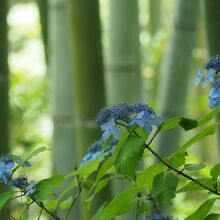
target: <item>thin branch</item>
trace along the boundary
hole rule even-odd
[[[201,183],[197,180],[183,172],[173,167],[162,159],[155,151],[151,149],[149,145],[146,144],[145,147],[147,149],[162,163],[171,170],[172,170],[182,176],[192,181],[200,186],[205,189],[211,192],[216,195],[219,195],[220,197],[220,193],[217,191],[208,187],[205,185]]]

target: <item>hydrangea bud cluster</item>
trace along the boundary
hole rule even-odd
[[[35,189],[36,191],[35,185],[36,185],[35,181],[28,182],[28,181],[27,177],[23,176],[21,177],[19,177],[13,180],[13,186],[17,188],[18,188],[23,191],[25,196],[29,196],[30,194],[34,193]]]
[[[166,216],[161,214],[157,214],[152,216],[151,215],[150,220],[173,220],[173,218],[169,216]]]
[[[195,83],[196,87],[201,81],[203,83],[203,87],[205,87],[209,82],[211,85],[211,87],[209,91],[209,97],[208,95],[210,107],[212,109],[220,105],[220,62],[220,56],[218,55],[216,56],[211,58],[204,66],[205,71],[203,72],[200,68],[197,75],[195,79]]]

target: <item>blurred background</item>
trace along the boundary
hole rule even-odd
[[[220,48],[220,31],[218,22],[218,10],[220,6],[220,0],[211,0],[100,0],[0,0],[0,152],[4,154],[10,152],[14,154],[24,155],[41,146],[53,148],[51,152],[43,153],[40,158],[32,159],[32,171],[24,170],[29,178],[36,181],[56,173],[66,174],[74,170],[75,161],[79,164],[88,147],[94,143],[100,136],[100,129],[94,124],[94,118],[101,108],[108,105],[125,101],[132,103],[139,102],[149,103],[163,119],[181,115],[198,119],[209,112],[208,93],[208,88],[194,87],[194,78],[199,68],[211,57],[217,54]],[[201,159],[211,166],[218,161],[218,142],[216,136],[211,136],[199,143],[198,147],[193,148],[193,155],[188,159],[195,162]],[[165,132],[157,139],[159,155],[167,156],[192,134],[190,132],[181,137],[181,130],[176,129],[169,132]],[[175,200],[173,214],[181,219],[199,205],[202,200],[202,194],[192,194],[184,196],[178,196]],[[20,215],[21,209],[19,203],[14,203],[15,210],[11,215],[16,217]],[[83,217],[75,210],[74,219],[89,219],[89,217]],[[203,169],[199,175],[203,176],[208,175],[207,169]],[[11,219],[7,214],[2,219]],[[33,216],[38,215],[33,210]]]

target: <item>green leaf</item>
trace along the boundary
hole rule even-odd
[[[125,143],[126,142],[128,137],[129,137],[129,133],[127,131],[119,140],[118,144],[116,146],[115,151],[115,155],[117,155],[122,147]]]
[[[179,180],[178,177],[173,174],[169,172],[161,172],[154,177],[152,188],[152,197],[154,197],[158,202],[162,204],[166,203],[170,200],[175,197],[176,188],[178,184]]]
[[[48,179],[44,179],[40,181],[36,184],[36,190],[33,194],[33,195],[36,199],[36,200],[40,202],[50,198],[51,196],[55,195],[54,188],[54,184],[52,179],[50,178]]]
[[[173,154],[171,156],[169,160],[170,165],[171,165],[175,168],[177,168],[185,164],[185,159],[186,161],[185,156],[186,156],[185,152],[179,151],[178,151]]]
[[[174,128],[178,126],[181,119],[181,117],[174,117],[176,118],[172,118],[165,121],[160,124],[157,130],[157,134],[159,131],[164,131]]]
[[[197,163],[199,164],[186,164],[184,168],[185,170],[190,171],[194,171],[202,169],[205,167],[206,167],[206,165],[202,163]]]
[[[199,133],[188,140],[185,144],[181,146],[180,150],[185,151],[193,144],[200,140],[206,136],[214,134],[216,131],[216,125],[214,124],[206,128]]]
[[[99,163],[100,159],[103,156],[98,157],[97,159],[89,161],[88,162],[84,164],[76,170],[65,176],[65,179],[67,179],[71,177],[79,175],[83,177],[84,179],[88,177],[90,175],[97,170]]]
[[[63,175],[59,174],[56,174],[54,175],[50,178],[53,182],[54,186],[58,187],[59,186],[65,181],[65,177]]]
[[[127,211],[126,207],[134,195],[138,193],[140,190],[140,188],[135,187],[132,187],[128,188],[123,192],[119,194],[105,206],[102,206],[95,215],[96,216],[93,216],[92,220],[102,220],[100,219],[106,220],[110,220],[114,217],[120,214],[123,214],[122,211],[123,210]]]
[[[220,218],[220,214],[218,214],[212,213],[208,215],[204,220],[218,220]]]
[[[205,190],[205,189],[198,184],[193,181],[191,181],[177,191],[177,193],[185,192],[190,191]],[[212,178],[197,178],[196,180],[200,182],[201,184],[205,185],[210,188],[214,190],[214,187],[213,186],[215,182]]]
[[[73,199],[71,195],[70,197],[60,203],[59,208],[62,210],[68,209],[71,205],[73,201]]]
[[[8,192],[1,193],[0,196],[0,210],[1,210],[12,196],[14,193],[13,191],[6,191]]]
[[[215,179],[217,179],[220,174],[220,164],[217,164],[213,167],[212,168],[210,171],[210,175]]]
[[[101,164],[99,169],[98,170],[97,176],[96,178],[96,182],[98,182],[106,173],[114,164],[115,160],[115,156],[111,156],[108,158]]]
[[[151,210],[152,206],[151,203],[143,203],[139,205],[137,209],[137,215],[139,215],[149,210]]]
[[[32,153],[25,157],[26,158],[22,161],[24,162],[31,159],[32,158],[45,151],[50,150],[52,150],[46,147],[41,147],[37,149],[32,152]]]
[[[143,128],[139,127],[138,126],[135,130],[135,131],[138,135],[139,136],[141,137],[146,141],[149,135],[149,134],[145,132]]]
[[[165,166],[160,163],[155,163],[157,164],[154,164],[149,167],[144,169],[137,173],[136,182],[137,186],[140,187],[145,187],[149,190],[151,189],[153,180],[156,175],[165,169]]]
[[[198,126],[198,124],[197,120],[193,119],[186,118],[182,117],[179,123],[179,125],[183,128],[184,128],[185,131],[191,130]]]
[[[206,201],[192,214],[186,218],[184,219],[187,220],[204,220],[204,218],[208,213],[212,207],[217,198],[214,198],[210,199]]]
[[[137,136],[129,136],[127,139],[127,140],[123,146],[121,148],[117,156],[115,163],[116,171],[121,174],[130,176],[134,176],[136,167],[138,163],[141,159],[143,155],[145,147],[145,142],[141,137]]]
[[[220,113],[220,106],[216,107],[218,108],[213,109],[210,113],[205,116],[200,120],[198,122],[198,126],[201,126],[205,124],[214,118],[218,113],[219,111]]]

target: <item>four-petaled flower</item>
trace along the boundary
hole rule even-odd
[[[6,156],[1,156],[0,159],[0,178],[6,185],[11,175],[11,172],[15,165],[15,164],[11,156],[12,155],[4,155]]]

